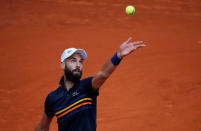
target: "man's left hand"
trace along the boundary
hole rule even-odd
[[[142,45],[143,41],[130,42],[132,38],[130,36],[129,39],[122,44],[117,52],[117,56],[120,58],[122,58],[126,56],[135,50],[140,47],[144,47],[147,45],[143,44]]]

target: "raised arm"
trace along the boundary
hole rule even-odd
[[[122,44],[121,43],[120,47],[113,57],[103,65],[102,69],[95,75],[92,81],[92,86],[95,90],[101,87],[101,86],[107,79],[112,73],[116,68],[117,66],[123,58],[131,53],[135,50],[140,47],[144,47],[145,46],[142,41],[130,42],[132,38],[130,36],[129,39]]]

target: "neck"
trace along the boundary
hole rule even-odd
[[[68,91],[73,87],[74,83],[74,82],[66,80],[66,77],[64,75],[64,83],[65,87],[67,90]]]

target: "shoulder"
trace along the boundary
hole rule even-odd
[[[92,83],[93,76],[92,76],[85,78],[80,81],[81,84],[84,84],[91,85]]]
[[[55,90],[49,93],[46,98],[45,101],[45,112],[47,116],[52,117],[54,116],[54,108],[55,104],[60,97],[62,93],[60,93],[61,91],[62,86],[61,88],[61,86],[59,87]]]
[[[92,81],[94,77],[92,76],[89,77],[85,78],[81,80],[79,84],[79,88],[82,89],[87,92],[90,93],[95,94],[93,93],[97,94],[99,93],[95,93],[99,91],[98,90],[94,90],[92,86]]]
[[[85,78],[81,80],[81,82],[86,83],[88,83],[92,81],[93,77],[94,76],[90,76],[90,77]]]
[[[63,96],[63,89],[62,88],[64,87],[61,86],[59,87],[53,91],[48,94],[46,98],[46,102],[50,103],[54,103],[56,101],[61,97]]]

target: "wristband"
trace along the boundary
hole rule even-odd
[[[116,66],[120,64],[118,63],[120,63],[122,59],[120,59],[117,55],[117,53],[115,53],[113,57],[111,58],[111,62],[114,63],[112,64]]]

